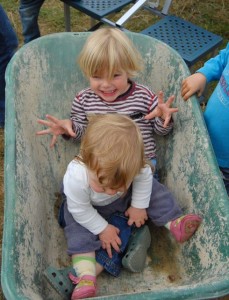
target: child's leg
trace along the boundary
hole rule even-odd
[[[96,260],[95,257],[95,253],[93,252],[76,254],[72,255],[73,267],[76,273],[77,277],[70,275],[70,279],[76,284],[76,286],[72,294],[71,300],[73,300],[95,296],[96,288],[95,286],[96,282],[96,274],[104,269],[112,275],[114,276],[118,276],[121,269],[121,264],[123,255],[127,245],[129,238],[131,234],[132,227],[127,224],[127,218],[122,214],[118,213],[112,215],[107,221],[115,226],[120,229],[120,238],[122,242],[120,249],[120,254],[113,250],[112,253],[112,258],[109,258],[106,250],[101,248],[96,251]]]
[[[171,192],[163,185],[159,183],[156,179],[153,180],[151,198],[149,206],[147,210],[148,215],[152,222],[157,226],[166,226],[178,242],[183,242],[187,240],[192,236],[199,226],[201,222],[201,218],[195,214],[191,214],[183,215],[181,209],[177,203]]]
[[[72,264],[75,271],[78,277],[81,277],[85,275],[89,275],[96,276],[96,266],[95,253],[93,252],[89,252],[91,253],[76,254],[72,256]]]
[[[95,255],[94,251],[89,253],[85,253],[72,255],[72,259],[73,267],[76,273],[77,277],[76,277],[71,274],[69,275],[72,282],[77,285],[76,286],[73,291],[71,298],[71,300],[81,299],[85,298],[94,297],[96,293],[96,264]]]
[[[95,252],[97,250],[101,247],[101,243],[96,235],[93,234],[74,220],[72,216],[69,212],[67,208],[66,201],[62,207],[64,215],[62,213],[62,225],[64,225],[64,229],[65,235],[67,242],[67,252],[72,258],[73,269],[75,270],[76,276],[70,273],[69,276],[75,286],[71,298],[73,300],[91,297],[95,296],[96,290],[96,270],[102,270],[101,266],[96,267]]]
[[[38,18],[40,9],[44,1],[45,0],[37,0],[31,1],[25,0],[21,0],[20,3],[19,12],[21,20],[22,26],[22,31],[24,39],[24,43],[27,43],[31,41],[36,38],[40,37],[40,32],[38,22]]]

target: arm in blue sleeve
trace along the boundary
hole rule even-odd
[[[208,83],[209,82],[216,80],[219,80],[226,65],[228,61],[229,57],[229,43],[228,43],[226,48],[220,51],[220,53],[215,57],[210,59],[205,63],[203,67],[196,71],[200,73],[202,73],[206,78]]]

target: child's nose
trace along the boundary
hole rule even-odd
[[[118,191],[111,189],[109,189],[106,191],[108,195],[115,195],[117,192]]]
[[[110,84],[110,80],[106,79],[103,79],[102,84],[104,86],[109,86]]]

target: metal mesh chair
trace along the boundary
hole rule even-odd
[[[209,53],[214,52],[222,42],[223,40],[221,37],[193,24],[178,17],[170,15],[168,15],[156,23],[141,32],[146,35],[156,38],[164,42],[170,46],[178,52],[182,57],[190,68],[198,61],[203,57]]]
[[[64,4],[65,22],[66,31],[70,31],[70,7],[72,7],[84,13],[89,16],[93,19],[99,21],[96,25],[89,29],[89,31],[95,29],[104,23],[111,25],[115,25],[113,23],[107,19],[105,17],[113,13],[119,12],[120,10],[129,4],[134,2],[136,1],[130,0],[79,0],[60,0],[65,3]]]
[[[155,7],[153,2],[145,0],[140,0],[136,1],[130,0],[67,0],[60,0],[64,2],[65,8],[65,14],[66,30],[70,32],[70,13],[69,6],[77,9],[78,10],[99,21],[96,25],[88,30],[94,30],[104,23],[109,25],[118,27],[124,29],[123,24],[142,7],[161,17],[159,21],[140,32],[141,33],[158,39],[166,43],[178,52],[184,60],[190,69],[192,69],[193,65],[210,52],[212,56],[223,40],[221,37],[206,30],[185,20],[175,16],[169,15],[169,10],[173,0],[164,0],[164,4],[161,10],[159,10]],[[124,7],[131,3],[133,4],[130,9],[126,11],[122,17],[114,23],[109,20],[105,17],[113,13],[119,12]]]

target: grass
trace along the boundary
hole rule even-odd
[[[178,16],[223,37],[224,41],[220,48],[224,48],[229,38],[228,29],[228,3],[226,7],[227,0],[211,0],[207,1],[193,0],[174,0],[171,8],[170,13]],[[41,9],[39,17],[39,22],[42,35],[58,32],[65,32],[64,20],[63,5],[62,1],[52,0],[46,0]],[[1,3],[8,15],[16,31],[19,41],[19,47],[23,46],[23,39],[21,31],[21,25],[18,12],[19,0],[2,0]],[[131,20],[126,23],[126,28],[132,31],[139,32],[155,22],[157,18],[150,13],[144,10],[140,10],[137,14],[132,17]],[[0,211],[2,212],[0,215],[0,228],[3,229],[3,217],[4,197],[3,178],[4,142],[4,131],[0,128]],[[82,13],[75,10],[71,10],[72,30],[78,32],[86,31],[90,26],[90,18]],[[122,15],[124,11],[114,16],[112,20],[117,20]],[[0,242],[2,239],[2,230],[0,230]],[[0,292],[0,300],[4,298]],[[222,299],[229,299],[227,296]],[[203,61],[198,64],[202,65]]]
[[[173,2],[170,12],[204,28],[225,38],[224,46],[228,37],[228,11],[226,5],[226,0],[212,0],[207,2],[196,0],[177,0]],[[61,1],[53,0],[46,0],[41,9],[39,17],[39,21],[42,35],[55,32],[61,32],[65,31],[64,23],[63,4]],[[140,10],[137,14],[132,17],[131,20],[127,22],[126,27],[131,30],[137,32],[147,27],[155,22],[155,16],[145,10]],[[1,3],[7,12],[15,28],[21,45],[23,42],[21,31],[21,25],[18,12],[17,11],[19,4],[19,0],[2,0]],[[72,31],[86,31],[90,26],[90,18],[84,14],[72,9],[71,11],[72,17]],[[114,19],[118,19],[123,13],[123,11],[119,14],[115,15]]]

